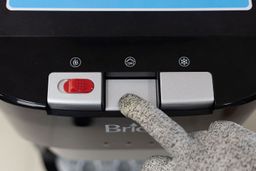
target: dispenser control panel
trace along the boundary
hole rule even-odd
[[[129,78],[117,78],[119,79],[110,78],[104,79],[102,73],[88,72],[84,73],[51,73],[49,77],[48,88],[48,104],[52,109],[69,110],[101,111],[119,111],[118,103],[120,98],[127,93],[132,93],[138,95],[154,104],[158,107],[167,110],[203,109],[212,107],[214,102],[214,96],[212,76],[209,72],[163,72],[159,73],[159,78],[152,79],[140,78],[133,79]]]
[[[0,61],[0,99],[10,103],[26,107],[46,110],[48,114],[78,117],[82,116],[95,117],[102,117],[121,116],[118,107],[118,101],[125,93],[134,93],[148,100],[167,113],[174,115],[206,114],[218,109],[245,104],[256,99],[256,81],[255,77],[256,69],[256,53],[255,49],[256,39],[256,0],[250,0],[0,0]]]

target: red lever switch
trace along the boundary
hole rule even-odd
[[[92,81],[88,79],[71,79],[67,80],[64,84],[64,90],[66,93],[75,94],[84,93],[88,93],[92,92],[94,88],[94,85],[93,81]]]

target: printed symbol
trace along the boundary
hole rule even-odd
[[[179,65],[182,67],[188,67],[190,64],[190,59],[188,57],[182,56],[184,57],[180,57],[179,60]]]
[[[130,56],[126,58],[125,61],[125,65],[130,68],[134,67],[136,64],[136,59],[133,57]]]
[[[74,68],[77,68],[81,66],[82,62],[80,58],[78,57],[73,57],[70,61],[70,66]]]

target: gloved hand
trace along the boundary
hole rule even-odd
[[[218,121],[211,124],[208,130],[191,133],[187,133],[183,128],[161,111],[148,102],[135,95],[129,94],[121,98],[119,105],[122,113],[127,117],[135,121],[143,127],[169,154],[169,156],[155,156],[146,161],[142,169],[144,171],[169,171],[173,170],[177,171],[184,170],[211,170],[213,171],[228,170],[236,171],[249,170],[247,171],[256,170],[256,133],[253,132],[235,123],[227,121]]]

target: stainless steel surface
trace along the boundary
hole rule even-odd
[[[102,73],[51,73],[49,76],[48,91],[48,95],[47,100],[49,105],[52,109],[83,110],[101,110],[102,102]],[[66,93],[62,90],[64,82],[69,79],[89,79],[93,81],[94,85],[94,89],[91,93],[83,94],[68,94]]]
[[[161,149],[146,133],[141,133],[137,124],[136,129],[124,129],[124,127],[129,127],[133,122],[124,118],[98,118],[93,121],[91,126],[87,127],[79,127],[74,124],[72,118],[66,117],[51,116],[47,115],[45,111],[29,109],[1,102],[0,103],[0,112],[6,116],[16,130],[21,136],[34,143],[50,147],[59,155],[69,158],[86,160],[95,159],[145,159],[151,155],[164,153]],[[256,101],[236,108],[229,108],[225,110],[220,110],[211,115],[194,116],[174,117],[172,118],[183,126],[186,130],[191,131],[207,129],[211,122],[218,120],[230,120],[238,123],[256,132]],[[116,125],[118,132],[106,133],[106,124],[111,125]],[[124,132],[125,130],[129,132]]]
[[[214,97],[212,77],[211,73],[205,72],[161,72],[160,75],[160,82],[161,104],[162,109],[189,109],[206,108],[212,106],[214,102]]]
[[[118,103],[120,98],[124,95],[128,93],[132,93],[136,94],[149,101],[156,105],[157,102],[156,97],[157,99],[156,90],[156,80],[154,79],[116,79],[112,80],[106,80],[106,110],[109,111],[115,111],[119,110]]]
[[[27,139],[37,144],[44,146],[64,148],[69,149],[102,150],[123,149],[127,150],[136,149],[154,149],[159,148],[159,145],[154,142],[152,138],[141,129],[141,127],[130,120],[126,118],[94,118],[88,125],[82,126],[77,126],[72,117],[49,116],[46,112],[47,111],[28,109],[4,103],[1,108],[20,134]]]
[[[129,159],[138,160],[144,160],[149,157],[151,156],[158,155],[169,155],[162,148],[154,149],[124,149],[110,149],[112,150],[102,149],[99,150],[95,149],[91,150],[77,149],[67,149],[55,147],[51,147],[50,149],[56,154],[67,159],[76,160],[131,160]]]
[[[8,122],[7,117],[6,119],[7,114],[1,111],[1,104],[2,102],[0,100],[0,134],[1,138],[0,145],[0,162],[1,160],[0,169],[2,171],[46,171],[43,164],[41,157],[41,155],[38,149],[33,143],[25,140],[19,135],[10,122]]]

